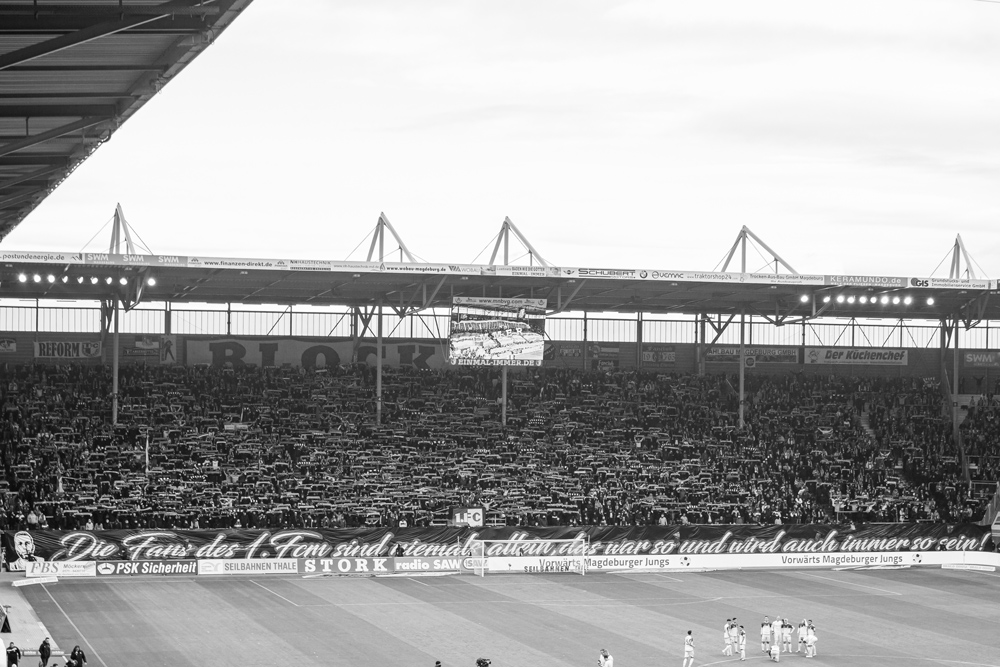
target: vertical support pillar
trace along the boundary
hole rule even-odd
[[[967,463],[965,459],[964,447],[960,446],[960,432],[958,414],[959,378],[959,337],[960,321],[957,315],[954,319],[953,340],[953,355],[952,400],[952,425],[953,439],[960,452],[963,471],[967,477]]]
[[[743,429],[745,425],[744,405],[745,393],[745,365],[744,361],[745,347],[745,310],[741,310],[740,317],[740,342],[739,367],[739,395],[738,420],[739,428]]]
[[[383,334],[382,301],[380,297],[378,302],[377,315],[378,320],[377,325],[376,367],[377,372],[376,389],[376,424],[381,426],[382,420],[382,366],[383,344]]]
[[[172,314],[171,305],[169,301],[165,302],[164,317],[164,335],[172,335]]]
[[[588,316],[587,311],[583,311],[583,357],[584,371],[588,371],[590,368],[590,353],[588,339]]]
[[[696,346],[696,371],[699,376],[704,376],[706,372],[706,365],[705,356],[707,352],[706,340],[707,332],[707,320],[704,314],[697,315]]]
[[[226,336],[232,336],[231,317],[231,303],[227,303],[226,316]]]
[[[507,424],[507,394],[508,372],[508,368],[506,365],[502,367],[502,378],[501,399],[502,403],[501,410],[501,423],[505,428]]]
[[[637,314],[637,325],[636,342],[637,346],[636,353],[636,366],[637,370],[642,370],[643,366],[643,320],[642,313],[640,310]]]
[[[294,335],[293,326],[293,306],[289,304],[288,311],[289,320],[288,329],[288,334],[290,337]]]
[[[116,425],[118,420],[119,392],[119,353],[120,349],[119,330],[119,303],[116,298],[113,302],[113,340],[112,363],[112,426]]]

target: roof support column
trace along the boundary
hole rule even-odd
[[[740,430],[743,430],[745,426],[745,415],[744,411],[745,393],[745,365],[744,361],[745,347],[745,309],[741,309],[740,316],[740,347],[739,362],[738,423]]]
[[[383,310],[381,296],[378,301],[377,312],[378,319],[377,326],[376,365],[377,376],[376,381],[376,424],[381,426],[382,420],[382,379],[383,325]]]

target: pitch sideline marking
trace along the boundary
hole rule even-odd
[[[279,594],[254,580],[250,580],[251,583],[259,587],[281,599],[296,607],[300,607],[303,605],[300,605]]]
[[[73,620],[65,611],[48,589],[46,585],[42,583],[42,587],[59,610],[65,617],[75,631],[89,647],[94,657],[98,659],[104,667],[108,667],[107,663],[100,656],[92,644],[80,630]]]
[[[822,576],[804,572],[800,572],[799,574],[812,577],[845,584],[877,591],[890,595],[898,596],[902,596],[902,593],[887,590],[865,585],[855,583]]]
[[[993,663],[979,663],[973,662],[948,660],[937,658],[921,657],[910,655],[889,656],[860,654],[853,655],[835,654],[824,654],[818,657],[857,658],[894,659],[895,660],[919,660],[959,665],[964,665],[972,667],[999,667]],[[740,660],[736,658],[707,663],[703,663],[698,667],[710,667]]]

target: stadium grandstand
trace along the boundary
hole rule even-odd
[[[748,228],[741,229],[720,271],[552,266],[508,218],[500,226],[489,265],[417,263],[384,213],[377,220],[366,261],[165,256],[138,249],[121,207],[117,207],[108,252],[0,251],[0,309],[3,412],[3,528],[245,527],[443,525],[452,506],[483,505],[490,525],[620,525],[858,521],[975,521],[994,497],[1000,458],[996,435],[998,375],[996,281],[977,276],[960,237],[956,238],[949,277],[802,275]],[[246,2],[197,3],[4,5],[0,39],[33,38],[0,54],[0,82],[19,87],[0,101],[4,122],[30,133],[2,145],[0,222],[5,234],[236,17]],[[459,367],[448,364],[449,310],[456,297],[547,300],[543,365],[526,369]],[[749,247],[770,254],[774,273],[747,271]],[[461,322],[455,329],[489,331],[507,322],[489,319]],[[531,265],[509,264],[510,241],[524,245]],[[81,48],[93,57],[80,65]]]
[[[703,271],[553,265],[505,218],[487,264],[417,262],[385,214],[378,215],[364,261],[157,254],[142,246],[118,205],[106,251],[0,250],[0,526],[8,586],[0,587],[0,629],[25,647],[24,660],[73,657],[68,664],[98,664],[325,664],[332,658],[360,665],[443,657],[449,666],[487,645],[523,665],[578,664],[574,644],[613,636],[625,664],[658,661],[664,646],[641,647],[641,638],[716,626],[727,615],[806,609],[827,632],[821,659],[880,666],[894,659],[974,663],[996,591],[943,573],[854,572],[923,567],[996,571],[994,517],[1000,518],[1000,312],[997,280],[978,276],[959,236],[948,277],[801,274],[744,226],[718,269]],[[0,2],[0,236],[5,237],[124,122],[228,28],[250,0],[29,1]],[[540,597],[517,582],[506,589],[469,577],[456,586],[414,575],[605,573],[616,588],[548,579]],[[829,568],[828,576],[792,572],[779,583],[750,569]],[[882,628],[871,656],[857,630],[869,617]],[[750,249],[768,254],[773,273],[747,270]],[[332,582],[333,576],[407,576],[405,580]],[[523,245],[530,265],[510,262],[510,243]],[[178,586],[144,585],[169,574]],[[736,577],[693,574],[742,569]],[[8,664],[23,655],[10,641]]]
[[[540,266],[450,265],[383,261],[387,235],[406,248],[385,216],[379,217],[365,262],[156,256],[129,248],[130,228],[119,206],[108,253],[2,253],[3,389],[6,529],[43,525],[58,529],[444,526],[456,506],[483,506],[489,526],[629,525],[980,521],[994,496],[1000,463],[994,353],[988,348],[995,281],[957,275],[946,279],[868,276],[827,276],[551,267],[534,252]],[[448,364],[449,303],[455,296],[497,299],[546,298],[549,304],[542,366],[524,369],[461,367]],[[506,220],[495,240],[499,248],[521,232]],[[758,240],[746,228],[738,236],[730,255]],[[957,347],[962,337],[987,343],[985,349]],[[279,304],[281,310],[253,309],[254,302]]]

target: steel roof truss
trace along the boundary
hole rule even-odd
[[[959,307],[966,330],[968,330],[978,325],[985,317],[986,309],[989,300],[990,292],[986,291],[980,294],[975,298]]]
[[[44,167],[20,176],[0,182],[0,191],[7,189],[26,182],[42,179],[43,177],[61,170],[62,166]]]
[[[704,314],[702,316],[707,323],[711,326],[716,333],[709,345],[714,345],[722,335],[735,318],[735,314],[730,314],[725,323],[722,323],[722,318],[720,314],[719,319],[719,325],[717,326],[708,315]]]
[[[585,280],[581,280],[568,297],[565,302],[562,301],[561,290],[561,285],[557,286],[557,309],[551,312],[550,314],[557,314],[565,311],[587,281]]]
[[[47,40],[0,55],[0,71],[12,66],[18,65],[126,30],[157,20],[168,13],[150,16],[146,15],[93,24],[79,30]],[[160,5],[161,9],[169,5]]]

